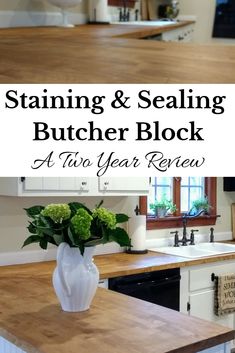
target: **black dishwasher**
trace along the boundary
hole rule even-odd
[[[156,304],[175,310],[179,311],[180,289],[180,269],[167,269],[169,270],[164,270],[144,273],[140,274],[123,276],[109,279],[109,289],[118,292],[140,299]]]

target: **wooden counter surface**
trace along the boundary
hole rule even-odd
[[[98,26],[81,25],[71,29],[47,27],[39,28],[22,28],[0,29],[0,83],[235,83],[235,46],[211,45],[200,45],[185,43],[151,41],[136,39],[159,33],[162,29],[158,27],[115,25]]]
[[[19,272],[11,272],[6,268],[0,268],[0,335],[28,353],[118,353],[128,352],[133,353],[164,353],[169,352],[180,353],[194,353],[230,340],[234,337],[234,331],[219,325],[185,315],[159,306],[103,289],[99,288],[89,311],[81,313],[66,313],[61,310],[51,284],[51,277],[45,269],[45,264],[37,264],[30,267],[37,267],[37,274],[33,274],[26,266],[18,266]]]
[[[222,261],[235,260],[235,253],[211,256],[196,259],[192,259],[150,251],[146,254],[140,255],[121,253],[108,254],[95,256],[94,260],[99,270],[100,275],[100,279],[114,278],[115,277],[141,273],[181,267],[193,266]],[[49,261],[47,262],[19,265],[5,266],[0,267],[0,275],[4,270],[4,274],[15,277],[19,274],[29,273],[32,277],[42,272],[45,277],[51,275],[56,265],[54,261]]]
[[[103,255],[95,256],[95,262],[99,269],[101,279],[110,278],[121,276],[146,272],[150,272],[160,270],[198,265],[217,262],[220,261],[235,260],[235,253],[225,254],[205,257],[201,258],[194,259],[184,258],[179,256],[169,255],[150,251],[146,254],[142,255],[138,255],[122,253]]]

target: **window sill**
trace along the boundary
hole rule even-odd
[[[164,218],[157,218],[149,216],[148,218],[147,216],[147,230],[160,229],[174,228],[178,228],[182,227],[182,217],[173,217],[169,216]],[[187,226],[191,227],[198,226],[206,226],[215,225],[216,223],[217,216],[215,215],[204,215],[193,219],[188,219],[187,222]]]
[[[124,5],[124,4],[123,0],[108,0],[108,6],[123,7]],[[136,0],[127,0],[126,5],[126,7],[133,8],[134,8]]]

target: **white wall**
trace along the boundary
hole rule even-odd
[[[216,2],[216,0],[179,0],[180,6],[180,15],[187,16],[192,15],[197,17],[195,28],[195,32],[194,41],[198,43],[223,44],[230,44],[235,45],[235,40],[231,39],[218,39],[212,38],[213,25],[214,21]]]

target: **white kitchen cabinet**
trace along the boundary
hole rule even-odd
[[[231,350],[230,347],[229,343],[225,343],[220,345],[201,351],[201,353],[230,353]]]
[[[2,337],[0,337],[0,352],[3,353],[26,353],[26,352],[12,343],[8,341]]]
[[[34,192],[41,191],[46,191],[50,192],[53,191],[64,192],[69,191],[73,192],[74,191],[82,193],[85,193],[89,191],[89,178],[75,177],[40,177],[33,177],[31,178],[26,178],[23,180],[21,180],[22,184],[22,191],[27,192],[36,191]]]
[[[190,315],[198,317],[206,320],[215,322],[221,325],[223,325],[232,328],[234,327],[234,314],[225,315],[220,317],[215,315],[213,306],[214,300],[214,290],[212,289],[210,290],[206,290],[202,292],[191,294],[189,295],[190,311]]]
[[[214,283],[211,276],[213,272],[216,276],[235,272],[235,264],[233,259],[229,261],[217,262],[218,263],[200,265],[181,269],[180,298],[180,311],[196,317],[217,323],[231,328],[235,328],[235,314],[233,313],[221,316],[214,315]]]
[[[148,193],[149,187],[149,179],[144,177],[131,178],[113,177],[112,178],[100,177],[99,180],[99,192],[101,192],[105,195],[114,194],[118,194],[124,191],[125,192],[131,193],[135,194],[135,193],[140,191],[144,194]]]
[[[149,178],[138,177],[136,178],[113,178],[81,177],[36,177],[14,178],[16,177],[8,178],[4,177],[0,179],[0,195],[15,196],[28,196],[26,197],[35,196],[116,196],[147,195],[149,191]]]
[[[194,24],[191,24],[189,25],[171,30],[167,31],[162,33],[162,38],[161,36],[162,41],[166,41],[169,42],[173,41],[178,42],[190,42],[193,40],[194,28]]]
[[[108,279],[100,279],[98,284],[98,288],[99,287],[103,288],[108,289]]]
[[[2,337],[0,337],[0,352],[3,353],[28,353],[12,343],[8,341]],[[201,351],[201,353],[230,353],[229,345],[225,343],[218,346],[213,347],[205,350]],[[32,349],[29,350],[32,351]]]

